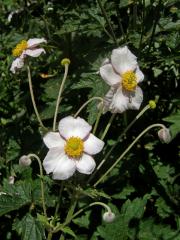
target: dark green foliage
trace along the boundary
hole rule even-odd
[[[36,1],[30,0],[26,1],[0,0],[0,155],[0,239],[42,240],[47,238],[49,229],[54,227],[53,240],[59,239],[60,234],[64,233],[65,239],[92,240],[180,240],[180,228],[179,207],[180,203],[179,170],[180,165],[179,160],[180,107],[179,92],[179,31],[180,21],[179,2],[175,0],[143,0],[131,1],[127,0],[75,1],[42,0]],[[47,151],[41,138],[46,132],[39,127],[32,105],[29,90],[26,67],[15,75],[10,72],[10,67],[13,60],[12,50],[21,39],[38,38],[45,37],[48,43],[43,45],[47,53],[37,58],[29,58],[32,75],[32,79],[35,98],[42,121],[48,130],[52,130],[53,119],[59,88],[63,78],[64,68],[60,63],[64,57],[68,57],[71,62],[58,113],[58,121],[65,116],[75,114],[84,102],[93,97],[103,97],[110,89],[100,77],[99,69],[104,59],[110,57],[112,50],[117,47],[127,45],[138,58],[138,62],[146,80],[141,83],[144,95],[143,103],[140,110],[152,99],[156,100],[157,108],[153,110],[148,110],[122,138],[101,169],[89,181],[89,176],[78,175],[67,182],[65,181],[61,199],[59,196],[61,181],[53,181],[50,176],[40,177],[38,165],[35,159],[30,167],[23,167],[18,165],[19,158],[24,154],[35,153],[43,160]],[[148,126],[157,122],[165,124],[171,130],[172,140],[168,145],[160,142],[157,136],[157,129],[153,129],[142,138],[121,161],[97,188],[92,187],[102,174],[109,168],[140,132]],[[118,137],[139,112],[129,110],[123,114],[118,114],[104,140],[106,145],[102,153],[95,158],[98,166],[109,149],[116,144]],[[92,206],[75,217],[70,223],[63,225],[72,199],[72,190],[77,190],[78,205],[76,205],[75,212],[95,201],[101,201],[107,203],[115,213],[116,217],[114,223],[106,223],[102,221],[103,211],[100,206]],[[79,115],[93,125],[98,115],[98,100],[93,100]],[[96,135],[100,137],[111,115],[109,112],[101,116]],[[44,182],[46,207],[48,217],[44,216],[42,208],[41,182],[42,178]],[[8,181],[10,176],[15,176],[15,183],[10,185]],[[55,215],[55,209],[57,202],[61,203]],[[50,75],[46,78],[42,78],[41,73]],[[12,19],[7,19],[12,12]]]

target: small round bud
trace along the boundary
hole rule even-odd
[[[19,165],[24,166],[30,166],[31,164],[31,160],[28,156],[24,155],[21,157],[20,157],[19,161]]]
[[[70,59],[66,58],[64,58],[63,60],[62,58],[61,65],[65,66],[64,65],[68,64],[69,66],[70,62]]]
[[[15,178],[14,176],[10,176],[8,180],[9,184],[14,184]]]
[[[166,143],[168,144],[171,140],[171,135],[169,129],[164,127],[165,128],[160,129],[158,132],[159,140],[160,138],[161,142]]]
[[[107,213],[106,211],[103,215],[103,220],[108,223],[109,223],[113,222],[115,218],[115,214],[113,212],[109,211]]]
[[[156,108],[156,104],[154,100],[150,100],[149,103],[149,105],[151,109],[155,109]]]

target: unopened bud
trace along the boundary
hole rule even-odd
[[[10,176],[8,180],[9,184],[14,184],[15,177],[14,176]]]
[[[103,220],[108,223],[109,223],[113,222],[115,218],[115,214],[113,212],[109,211],[107,213],[106,211],[103,215]]]
[[[19,165],[24,166],[30,166],[31,164],[31,160],[28,156],[24,155],[21,157],[20,157],[19,161]]]
[[[61,65],[65,66],[64,65],[68,64],[69,66],[70,62],[70,59],[66,58],[64,58],[63,60],[62,58]]]
[[[160,138],[161,142],[166,143],[168,144],[171,140],[171,135],[169,129],[164,127],[165,128],[161,128],[158,132],[159,140]]]
[[[154,100],[150,100],[149,102],[149,106],[151,109],[155,109],[156,108],[156,104]]]

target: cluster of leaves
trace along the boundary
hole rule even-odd
[[[1,221],[0,234],[0,239],[14,239],[20,237],[25,240],[45,239],[46,229],[50,226],[42,216],[42,205],[40,180],[37,163],[33,162],[31,168],[23,168],[18,165],[19,157],[30,152],[34,152],[43,158],[46,152],[42,139],[42,132],[37,123],[30,99],[26,69],[15,75],[11,74],[9,69],[13,59],[11,52],[13,48],[20,40],[37,37],[45,37],[48,42],[46,46],[46,57],[42,56],[34,61],[30,60],[34,91],[41,117],[45,125],[51,128],[59,85],[63,76],[63,69],[60,65],[61,58],[68,57],[71,61],[70,69],[63,94],[58,119],[76,112],[83,102],[94,96],[104,96],[108,88],[97,73],[104,58],[109,57],[112,49],[122,45],[128,45],[132,52],[137,56],[141,68],[146,77],[141,86],[144,93],[144,100],[142,107],[151,99],[157,99],[157,109],[147,112],[125,136],[109,157],[108,161],[94,177],[92,184],[106,171],[134,138],[141,131],[150,124],[157,122],[165,123],[170,128],[172,135],[172,142],[168,145],[160,143],[154,130],[143,138],[100,185],[96,189],[84,187],[88,178],[83,176],[77,176],[77,190],[81,196],[78,206],[83,207],[95,200],[107,202],[117,216],[112,224],[102,223],[102,209],[94,206],[74,219],[70,227],[59,225],[60,231],[67,233],[68,239],[115,240],[135,239],[146,240],[153,239],[180,240],[179,195],[179,165],[178,158],[179,150],[178,145],[180,126],[180,114],[178,90],[178,75],[179,19],[178,0],[144,0],[130,1],[126,0],[68,1],[51,0],[27,1],[0,0],[0,29],[1,33],[0,44],[0,178],[0,217]],[[129,111],[116,117],[105,139],[106,145],[104,153],[116,143],[116,139],[131,120],[136,116],[137,112]],[[46,188],[45,195],[49,216],[53,216],[55,206],[58,201],[59,183],[53,182],[47,175],[44,179]],[[62,196],[59,218],[49,220],[58,223],[65,219],[70,200],[70,186],[66,184]],[[92,102],[80,115],[93,125],[98,113],[96,103]],[[110,113],[106,113],[101,118],[97,133],[101,134],[110,117]],[[15,184],[11,185],[8,181],[10,176],[15,176]],[[41,73],[53,75],[49,78],[41,78]],[[58,233],[53,235],[54,239],[59,239]]]

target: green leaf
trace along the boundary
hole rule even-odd
[[[177,111],[177,112],[167,117],[163,118],[164,121],[171,123],[172,123],[174,124],[170,125],[171,135],[172,133],[172,138],[174,138],[179,132],[180,134],[180,110]]]
[[[119,199],[127,199],[128,196],[135,191],[134,187],[130,185],[128,186],[127,186],[124,188],[123,189],[121,192],[116,194],[112,195],[112,198]]]
[[[30,203],[31,201],[31,185],[26,182],[19,182],[14,185],[11,185],[7,183],[2,190],[5,194],[0,195],[0,216],[4,215],[4,214],[14,210],[17,210],[23,206]]]
[[[162,197],[160,197],[156,200],[155,205],[157,208],[157,212],[159,215],[159,216],[163,218],[163,219],[170,216],[170,214],[174,213],[173,212],[172,209],[168,206]]]
[[[39,221],[37,221],[37,219],[33,217],[28,213],[23,217],[23,219],[19,221],[18,221],[14,224],[13,225],[13,230],[16,230],[23,240],[39,240],[46,239],[45,236],[44,228],[43,227]]]
[[[91,211],[86,211],[85,214],[80,217],[73,219],[72,221],[76,224],[81,227],[87,228],[88,229],[90,223],[90,219],[89,219]]]
[[[62,228],[61,227],[61,231],[70,235],[74,237],[74,238],[78,238],[77,237],[73,231],[72,230],[72,229],[67,226],[66,226]]]

